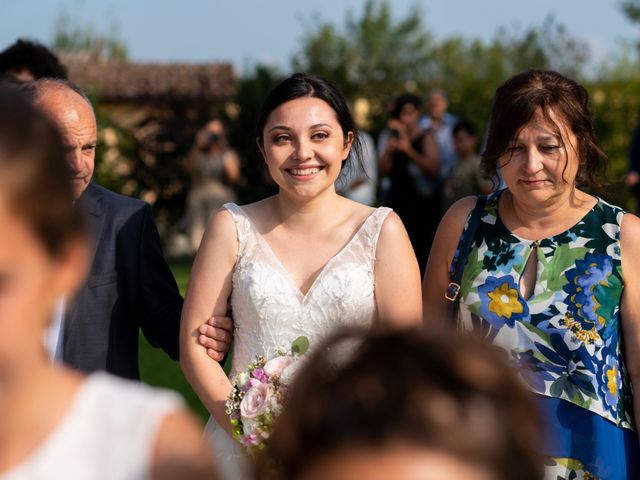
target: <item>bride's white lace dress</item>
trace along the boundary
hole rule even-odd
[[[239,246],[234,274],[231,300],[234,320],[234,338],[231,377],[241,371],[259,355],[271,358],[278,350],[287,349],[296,338],[303,335],[308,338],[311,350],[340,326],[371,326],[376,317],[376,305],[374,291],[374,272],[376,245],[382,225],[391,209],[378,207],[366,220],[350,241],[325,265],[305,295],[294,283],[289,274],[242,208],[234,204],[224,204],[235,221]],[[213,441],[215,462],[227,479],[249,478],[241,448],[211,418],[205,429],[206,436]]]

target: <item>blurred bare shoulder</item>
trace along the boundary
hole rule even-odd
[[[220,478],[215,471],[210,449],[205,443],[202,433],[202,426],[193,416],[185,412],[177,412],[167,416],[161,426],[157,436],[153,452],[152,476],[154,480],[216,480]]]

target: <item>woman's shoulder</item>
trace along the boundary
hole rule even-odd
[[[442,225],[455,228],[459,227],[460,231],[477,203],[479,197],[475,196],[467,196],[457,201],[446,211],[441,223]],[[492,195],[486,197],[489,203],[492,199]]]

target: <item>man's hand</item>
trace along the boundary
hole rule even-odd
[[[213,316],[204,324],[200,326],[198,341],[201,345],[207,349],[207,354],[214,360],[219,362],[223,360],[229,348],[233,335],[233,322],[230,317],[222,316]]]

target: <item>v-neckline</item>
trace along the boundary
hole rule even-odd
[[[253,221],[243,208],[238,206],[239,209],[247,220],[251,228],[262,243],[267,251],[274,261],[291,287],[296,293],[302,303],[306,303],[307,300],[311,295],[319,281],[323,277],[329,266],[349,248],[378,210],[376,209],[368,215],[356,231],[342,248],[341,248],[323,265],[314,279],[305,294],[302,290],[294,281],[293,277],[284,265],[269,243],[259,230]]]

